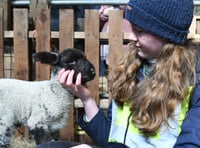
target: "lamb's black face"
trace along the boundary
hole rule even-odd
[[[64,68],[67,70],[72,70],[72,68],[75,72],[74,80],[72,81],[76,82],[75,81],[79,72],[82,74],[82,83],[84,83],[88,81],[93,80],[96,74],[95,71],[94,65],[88,60],[86,58],[83,52],[77,49],[71,48],[67,49],[65,49],[59,54],[54,53],[50,52],[44,51],[39,52],[33,55],[33,57],[35,61],[39,61],[44,64],[49,64],[56,67]]]
[[[71,70],[73,69],[75,71],[74,82],[75,82],[77,75],[80,72],[82,75],[82,83],[84,83],[88,81],[93,80],[96,74],[95,71],[94,65],[88,60],[86,58],[83,52],[77,49],[64,49],[58,56],[58,65],[63,68]]]

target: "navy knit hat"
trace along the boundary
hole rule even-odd
[[[125,18],[131,22],[144,30],[159,36],[165,39],[174,43],[181,44],[182,44],[186,41],[188,32],[189,32],[189,28],[192,21],[193,15],[193,10],[194,6],[193,4],[193,0],[130,0],[127,5],[126,13],[125,14]]]

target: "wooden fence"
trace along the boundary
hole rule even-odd
[[[50,40],[55,38],[59,38],[59,49],[69,48],[74,47],[74,39],[84,39],[85,43],[84,51],[88,59],[95,65],[96,71],[96,78],[92,81],[88,83],[88,86],[94,95],[94,97],[99,105],[106,108],[108,100],[100,102],[99,95],[99,56],[100,58],[99,49],[100,45],[102,41],[108,42],[109,38],[109,52],[110,50],[109,65],[113,66],[117,58],[121,55],[121,51],[123,44],[123,39],[128,38],[128,33],[123,33],[122,28],[122,24],[123,15],[121,11],[113,11],[110,13],[109,26],[113,26],[109,28],[109,33],[103,32],[99,32],[99,21],[98,10],[85,10],[85,25],[84,31],[80,32],[74,32],[74,14],[73,10],[67,9],[60,9],[59,24],[60,31],[50,31],[50,9],[43,9],[39,14],[36,21],[36,28],[37,33],[36,38],[36,52],[41,51],[50,51]],[[34,31],[28,29],[28,19],[29,15],[27,9],[22,9],[18,8],[13,10],[13,30],[4,30],[3,21],[3,9],[0,9],[0,70],[0,77],[3,78],[4,76],[4,39],[10,38],[13,39],[14,59],[14,78],[26,80],[30,80],[30,57],[31,59],[30,53],[32,52],[29,46],[30,40],[34,35]],[[74,110],[73,106],[70,113],[70,124],[65,129],[61,130],[60,135],[61,139],[66,140],[74,140]],[[43,65],[39,63],[36,63],[36,80],[45,80],[50,78],[50,67]],[[81,103],[76,103],[74,106],[81,107]]]
[[[123,15],[122,11],[118,10],[110,11],[108,24],[109,26],[109,32],[99,32],[99,19],[98,10],[85,10],[84,31],[78,32],[74,32],[74,14],[73,10],[69,9],[60,9],[59,14],[59,31],[50,31],[50,9],[42,9],[38,15],[36,22],[36,28],[37,33],[36,38],[36,52],[41,51],[50,51],[50,45],[51,39],[59,39],[59,49],[69,48],[74,47],[74,39],[84,39],[85,44],[84,50],[87,57],[95,66],[96,70],[96,78],[92,81],[88,83],[88,87],[94,95],[95,100],[101,107],[106,108],[108,104],[108,100],[101,100],[99,97],[99,70],[100,44],[105,40],[109,45],[109,66],[113,67],[118,58],[122,55],[123,41],[128,39],[129,33],[123,32],[122,27],[122,23]],[[13,11],[13,30],[4,30],[3,19],[4,21],[3,9],[0,9],[0,78],[4,78],[4,39],[13,39],[14,57],[14,78],[26,80],[30,80],[30,75],[32,75],[30,66],[31,50],[29,45],[34,35],[34,31],[29,29],[28,21],[29,15],[28,9],[16,8]],[[69,125],[60,131],[60,138],[63,140],[74,140],[74,123],[74,109],[77,107],[83,107],[79,103],[77,104],[75,103],[70,112],[70,120]],[[50,78],[50,67],[37,63],[36,66],[36,80],[46,80]],[[200,33],[199,28],[200,17],[195,17],[192,30],[194,34]]]

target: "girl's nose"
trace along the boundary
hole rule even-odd
[[[132,41],[137,41],[138,40],[136,34],[132,31],[129,35],[129,40]]]

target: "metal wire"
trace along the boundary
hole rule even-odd
[[[107,4],[116,5],[125,4],[130,0],[50,0],[50,5],[78,5],[76,4],[83,5],[98,5]],[[11,0],[11,4],[15,6],[26,6],[30,4],[30,0]],[[200,0],[194,0],[194,5],[200,5]]]
[[[91,5],[96,5],[100,4],[98,5],[105,4],[110,4],[114,5],[125,4],[129,1],[127,0],[50,0],[50,5],[75,5],[79,4],[84,5],[88,4]],[[28,5],[30,4],[30,0],[12,0],[11,3],[13,5],[17,6],[24,5]]]

